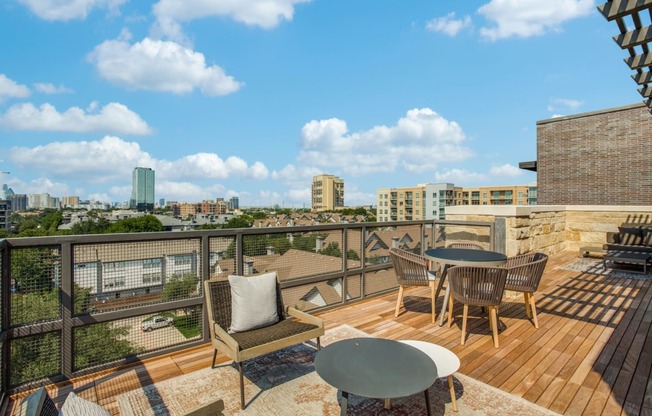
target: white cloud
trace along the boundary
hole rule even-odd
[[[480,28],[480,35],[492,41],[512,37],[520,37],[525,38],[544,34],[550,31],[559,30],[562,23],[568,20],[582,17],[596,12],[594,0],[550,0],[546,1],[534,0],[493,0],[480,7],[477,11],[496,26]]]
[[[311,0],[161,0],[153,6],[153,13],[158,18],[153,32],[166,36],[170,39],[177,40],[183,35],[178,22],[189,21],[213,16],[227,17],[250,26],[257,26],[267,29],[275,28],[283,21],[292,21],[296,5],[309,2]]]
[[[9,108],[4,114],[0,114],[0,128],[9,130],[38,131],[83,132],[104,132],[143,135],[152,133],[150,127],[134,112],[124,105],[119,103],[110,103],[100,109],[97,103],[93,102],[86,110],[76,107],[72,107],[61,113],[52,105],[46,103],[37,108],[31,103],[18,104]]]
[[[68,185],[64,183],[52,181],[52,180],[45,177],[39,177],[26,182],[17,178],[13,178],[9,185],[15,190],[20,190],[20,193],[25,194],[33,194],[48,193],[52,196],[73,195]]]
[[[71,93],[75,91],[62,85],[56,86],[50,83],[34,83],[35,90],[41,93],[48,94],[54,94]]]
[[[30,90],[27,86],[19,84],[5,76],[4,74],[0,74],[0,103],[3,103],[6,99],[11,98],[24,98],[30,96]]]
[[[288,164],[279,171],[273,171],[271,175],[272,179],[283,181],[284,183],[299,186],[306,183],[306,181],[311,181],[312,177],[323,173],[322,170],[314,167],[307,167],[305,166],[297,167],[292,164]]]
[[[96,47],[87,57],[90,62],[94,64],[102,77],[111,82],[128,88],[167,92],[178,94],[190,93],[196,89],[207,95],[213,96],[230,94],[238,90],[243,85],[231,76],[226,75],[223,69],[219,65],[208,66],[202,53],[196,52],[175,42],[155,40],[146,37],[140,42],[130,44],[127,39],[129,34],[122,33],[119,39],[106,41]]]
[[[457,184],[466,184],[473,183],[482,182],[486,180],[486,175],[480,173],[474,172],[470,172],[464,169],[451,169],[444,172],[437,172],[435,175],[435,182],[444,182]]]
[[[453,11],[444,17],[436,18],[429,21],[426,25],[426,29],[436,32],[440,32],[452,37],[456,36],[460,31],[466,28],[470,28],[472,24],[470,16],[467,15],[460,19],[455,19],[455,13]]]
[[[268,175],[267,169],[260,161],[250,165],[243,159],[233,156],[223,160],[217,154],[203,153],[185,156],[175,161],[157,160],[142,149],[138,143],[124,141],[117,137],[107,136],[98,141],[64,142],[55,142],[31,148],[25,147],[15,147],[10,150],[10,160],[20,166],[30,166],[45,171],[49,177],[84,178],[89,182],[102,183],[115,183],[131,177],[131,173],[136,166],[149,167],[155,169],[157,181],[171,181],[225,179],[233,177],[258,180],[265,179]]]
[[[561,108],[569,110],[575,110],[582,106],[584,103],[581,101],[573,99],[561,98],[551,98],[548,105],[547,109],[552,112],[557,111]]]
[[[286,196],[288,200],[292,202],[302,204],[300,203],[305,203],[310,206],[311,196],[311,192],[310,188],[304,188],[302,189],[291,189],[286,192]]]
[[[489,172],[491,176],[496,177],[505,177],[512,178],[522,176],[524,173],[524,171],[518,167],[510,164],[502,164],[504,165],[495,166],[491,167]]]
[[[164,181],[156,181],[156,198],[164,198],[167,200],[175,200],[179,202],[195,202],[210,199],[215,199],[215,195],[222,195],[227,191],[222,185],[202,186],[190,182]]]
[[[369,174],[381,172],[393,172],[400,168],[410,172],[422,172],[436,168],[439,164],[464,160],[472,156],[472,151],[464,145],[466,138],[462,128],[455,122],[449,121],[430,109],[425,108],[411,110],[393,126],[376,126],[369,130],[357,133],[349,133],[346,122],[338,119],[314,120],[304,125],[301,132],[299,161],[308,166],[338,170],[350,175]]]
[[[26,6],[36,15],[42,19],[52,21],[66,21],[74,19],[84,20],[93,8],[103,8],[107,9],[113,14],[118,12],[119,7],[127,1],[125,0],[20,0],[18,1]]]
[[[556,118],[565,117],[565,115],[561,114],[554,114],[549,117],[551,118]]]

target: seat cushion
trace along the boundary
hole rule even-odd
[[[232,306],[231,327],[227,330],[232,333],[242,332],[271,325],[279,321],[277,302],[276,286],[277,282],[275,272],[248,277],[235,275],[230,275],[228,278],[231,290]]]
[[[19,406],[13,414],[17,416],[58,416],[58,411],[54,403],[43,386],[22,400]]]
[[[313,329],[318,329],[317,325],[296,321],[293,319],[284,319],[272,325],[265,327],[244,332],[231,334],[243,350],[279,340],[295,335],[303,333]]]
[[[74,392],[68,393],[68,395],[64,403],[61,408],[61,416],[112,416],[112,414],[101,406],[78,396]]]

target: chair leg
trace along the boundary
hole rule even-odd
[[[533,321],[536,329],[537,328],[538,330],[539,326],[538,319],[536,309],[534,294],[530,292],[529,296],[529,300],[532,316]]]
[[[243,366],[242,362],[238,362],[239,368],[240,388],[241,409],[245,409],[244,390],[244,383]]]
[[[468,311],[468,304],[464,304],[463,313],[462,331],[461,340],[461,345],[465,345],[465,338],[467,321]]]
[[[490,326],[492,327],[492,331],[494,343],[494,347],[497,348],[499,347],[498,335],[497,314],[496,308],[494,306],[490,306],[489,309],[490,321]]]
[[[453,379],[452,375],[449,375],[448,378],[449,389],[451,397],[452,407],[453,411],[456,412],[458,411],[454,387]]]
[[[432,323],[435,323],[436,313],[435,291],[436,291],[435,281],[431,281],[429,285],[431,290],[431,297],[432,319]]]
[[[215,348],[214,351],[213,358],[211,364],[211,368],[214,369],[215,367],[215,363],[218,352],[217,348]]]
[[[453,312],[454,298],[452,294],[449,297],[449,302],[448,321],[448,328],[451,328],[453,320]]]
[[[320,350],[321,350],[321,346],[320,337],[317,337],[317,349]]]
[[[404,287],[401,284],[399,287],[399,291],[398,295],[397,302],[395,310],[395,317],[398,317],[399,313],[400,306],[403,298]]]
[[[525,310],[527,318],[531,318],[532,317],[531,313],[530,302],[530,294],[526,292],[523,293],[524,298]]]

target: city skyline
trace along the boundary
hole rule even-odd
[[[130,200],[131,172],[136,165],[156,170],[156,198],[189,202],[236,195],[244,206],[310,206],[311,177],[322,174],[339,175],[346,183],[346,205],[374,204],[377,188],[411,186],[418,183],[454,183],[462,187],[534,183],[536,174],[518,169],[518,162],[536,159],[536,121],[559,115],[568,115],[640,102],[619,49],[613,43],[611,26],[597,13],[595,2],[583,0],[523,1],[516,5],[500,0],[473,2],[375,2],[371,4],[337,1],[269,0],[265,9],[260,0],[214,1],[209,8],[199,1],[163,0],[143,3],[124,0],[55,3],[24,0],[0,4],[0,22],[7,38],[23,40],[0,44],[0,54],[12,58],[0,62],[0,169],[11,173],[0,178],[18,193],[46,193],[109,202]]]

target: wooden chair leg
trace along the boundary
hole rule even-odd
[[[320,337],[317,337],[317,349],[320,350],[321,350],[321,346]]]
[[[452,404],[452,408],[454,412],[457,412],[458,410],[457,406],[455,393],[453,379],[452,375],[448,375],[448,382],[451,399]]]
[[[435,323],[436,314],[435,297],[436,286],[435,285],[435,281],[431,281],[429,285],[431,290],[431,298],[432,318],[432,323]]]
[[[211,368],[214,369],[215,367],[215,363],[218,352],[217,348],[215,348],[214,351],[213,358],[211,364]]]
[[[530,302],[530,294],[526,292],[523,293],[524,298],[525,310],[527,318],[531,318],[532,317],[531,313]]]
[[[242,362],[238,362],[239,368],[240,388],[241,409],[245,409],[244,390],[244,381],[243,370],[243,366]]]
[[[465,345],[465,340],[466,328],[468,312],[468,304],[464,304],[463,313],[462,331],[461,340],[461,345]]]
[[[490,306],[489,308],[489,312],[492,330],[493,339],[494,341],[494,347],[497,348],[499,347],[498,335],[497,314],[496,308],[494,306]]]
[[[398,317],[399,313],[400,306],[403,298],[404,287],[401,284],[399,287],[399,291],[398,295],[397,302],[395,310],[395,317]]]
[[[452,294],[450,294],[449,298],[449,302],[448,323],[448,328],[451,328],[453,320],[453,314],[454,298]]]
[[[532,318],[535,326],[538,330],[539,326],[538,319],[536,309],[534,294],[530,292],[529,297],[530,307],[532,315]]]
[[[390,408],[391,410],[391,399],[384,399],[384,408],[389,410]]]

